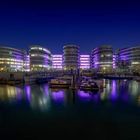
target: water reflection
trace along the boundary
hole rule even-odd
[[[54,100],[56,102],[62,102],[60,103],[64,102],[65,96],[64,90],[60,90],[56,91],[52,91],[51,93],[51,97],[53,101]]]
[[[113,80],[111,86],[111,92],[110,97],[112,101],[117,99],[118,95],[117,90],[118,92],[117,87],[117,81]]]
[[[78,91],[65,90],[61,89],[54,89],[56,90],[49,89],[48,85],[46,84],[40,86],[40,85],[30,85],[22,87],[18,87],[3,85],[0,86],[0,102],[7,102],[12,101],[16,102],[18,101],[22,102],[23,101],[27,103],[32,109],[42,110],[44,111],[52,109],[50,108],[55,104],[59,104],[57,105],[58,107],[60,103],[61,104],[68,106],[76,103],[79,102],[81,103],[85,101],[88,103],[88,102],[93,103],[110,102],[114,103],[118,101],[131,104],[140,105],[140,83],[139,83],[135,81],[118,80],[114,80],[110,81],[111,80],[105,80],[106,88],[103,89],[103,90],[96,93],[87,91],[88,92],[78,90]]]
[[[31,88],[28,84],[26,87],[25,85],[25,90],[26,96],[29,102],[31,101]]]
[[[86,99],[90,100],[91,98],[91,96],[89,92],[81,91],[79,89],[78,94],[78,96],[82,99]]]
[[[22,99],[23,94],[23,90],[20,89],[20,88],[7,85],[1,85],[0,88],[0,100],[3,101],[17,101]]]
[[[48,110],[50,107],[50,99],[48,85],[45,85],[41,86],[31,86],[30,89],[31,96],[30,97],[30,104],[33,110],[34,109],[39,109],[43,111]],[[28,96],[27,97],[28,99]]]

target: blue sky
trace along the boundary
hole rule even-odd
[[[48,2],[41,1],[32,1],[34,0],[27,1],[5,0],[0,2],[0,44],[4,44],[13,46],[17,48],[26,48],[30,45],[35,44],[39,44],[44,46],[50,49],[54,53],[62,53],[62,49],[63,45],[68,44],[75,44],[79,45],[82,53],[89,53],[94,48],[103,44],[107,44],[112,45],[114,49],[120,48],[127,47],[140,44],[140,5],[139,1],[134,0],[130,1],[121,1],[119,0],[115,1],[94,0],[94,2],[88,0],[80,2],[81,1],[72,1],[52,0]]]

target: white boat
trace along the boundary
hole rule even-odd
[[[52,88],[69,88],[71,84],[71,80],[69,79],[67,79],[63,77],[58,77],[60,78],[52,79],[51,80],[49,83],[49,86]]]

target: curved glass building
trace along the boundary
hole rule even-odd
[[[113,67],[113,50],[111,46],[109,45],[103,45],[101,46],[96,48],[92,50],[91,57],[91,67],[94,68],[99,72],[107,73],[112,71]]]
[[[133,47],[120,49],[118,54],[119,62],[124,62],[120,64],[122,65],[120,66],[124,66],[124,68],[127,67],[129,67],[130,71],[135,72],[139,72],[140,70],[140,46],[135,46],[137,47]]]
[[[26,62],[27,52],[7,46],[1,45],[0,48],[0,71],[9,72],[25,71],[27,70],[29,66],[28,62]]]
[[[52,57],[51,52],[47,49],[39,45],[34,45],[32,46],[31,46],[29,51],[30,55],[30,70],[33,71],[44,71],[50,69],[52,66]]]
[[[79,68],[80,67],[79,56],[79,47],[76,45],[65,45],[63,48],[63,68],[66,70],[70,70],[71,69],[75,70]]]

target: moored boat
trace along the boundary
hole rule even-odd
[[[69,88],[71,84],[70,80],[63,78],[57,78],[55,79],[51,79],[49,83],[49,87],[52,88]]]
[[[86,79],[84,80],[82,80],[80,86],[79,85],[80,90],[85,90],[98,91],[100,89],[96,82],[91,79],[87,79],[89,80]]]

